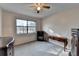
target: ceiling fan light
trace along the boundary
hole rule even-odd
[[[38,12],[40,10],[42,9],[39,7],[37,7]]]

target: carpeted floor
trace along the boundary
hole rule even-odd
[[[64,50],[63,51],[64,48],[63,47],[51,42],[44,42],[36,41],[34,42],[33,42],[19,46],[16,46],[15,49],[14,55],[17,56],[57,56],[61,55],[63,54],[62,53]],[[69,55],[67,53],[65,54],[62,55],[65,55]]]

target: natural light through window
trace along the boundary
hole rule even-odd
[[[45,32],[52,36],[56,36],[61,37],[61,35],[57,34],[59,33],[53,32],[55,31],[50,28],[46,27],[44,29]]]
[[[31,21],[27,20],[16,19],[16,27],[17,31],[16,29],[17,33],[18,34],[22,34],[35,33],[36,31],[36,23],[37,22],[33,21],[29,20]]]

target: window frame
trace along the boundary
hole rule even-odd
[[[15,23],[16,21],[16,26],[15,24],[16,28],[16,34],[21,35],[29,34],[33,34],[36,33],[37,29],[37,22],[34,20],[29,20],[17,18],[16,19]],[[17,20],[23,20],[27,21],[27,26],[17,26]],[[17,33],[17,27],[24,27],[22,28],[26,27],[27,28],[26,32],[27,30],[27,33],[21,33]],[[30,27],[35,27],[35,32],[31,33],[28,33],[28,29]],[[35,22],[36,25],[34,26],[28,26],[28,21],[32,21]],[[23,31],[24,32],[24,28]]]

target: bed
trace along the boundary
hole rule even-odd
[[[45,31],[44,34],[44,39],[47,41],[49,41],[49,39],[54,40],[61,42],[65,43],[64,44],[64,52],[68,43],[68,39],[64,37],[60,37],[51,35],[48,35]]]

